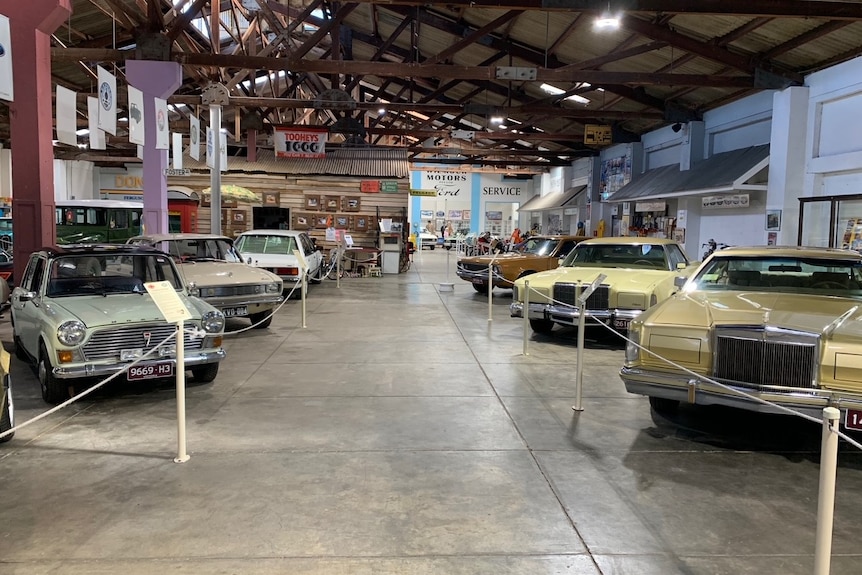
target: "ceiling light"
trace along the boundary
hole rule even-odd
[[[499,116],[494,116],[490,118],[490,121],[493,123],[499,124],[503,122],[504,121],[503,117]]]
[[[381,107],[381,108],[378,109],[378,114],[382,115],[386,113],[386,109]]]
[[[594,21],[594,28],[602,30],[615,29],[619,29],[621,20],[619,15],[613,15],[609,13],[604,13]]]

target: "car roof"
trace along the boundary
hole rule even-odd
[[[169,233],[167,234],[145,234],[132,237],[127,241],[140,240],[145,240],[155,242],[178,240],[213,239],[224,240],[231,242],[234,240],[226,236],[214,234],[196,233]]]
[[[49,246],[43,247],[40,251],[46,252],[49,256],[74,255],[108,255],[131,254],[154,254],[167,255],[152,246],[123,244],[70,244],[61,246]]]
[[[307,232],[299,230],[264,229],[253,229],[241,233],[238,237],[249,235],[262,235],[285,236],[298,236]]]
[[[580,245],[599,244],[632,245],[680,245],[677,241],[666,238],[640,237],[592,237],[583,241]]]
[[[862,259],[862,254],[853,250],[810,246],[732,246],[714,252],[714,257],[782,257],[828,259],[845,260],[849,259],[856,260]]]

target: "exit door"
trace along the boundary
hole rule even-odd
[[[290,212],[289,208],[264,206],[262,207],[253,207],[253,225],[254,229],[290,229]]]

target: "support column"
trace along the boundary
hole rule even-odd
[[[168,166],[168,150],[156,149],[157,132],[155,102],[154,98],[168,99],[182,84],[182,73],[180,64],[175,62],[150,61],[144,60],[128,60],[126,64],[126,77],[130,85],[140,90],[144,95],[145,143],[143,150],[143,216],[147,234],[157,234],[168,233],[167,183],[164,171]]]
[[[11,37],[13,45],[13,78],[15,89],[15,101],[10,103],[10,126],[13,143],[11,147],[13,192],[13,218],[16,223],[13,251],[15,279],[20,283],[30,254],[43,246],[56,243],[56,230],[54,216],[53,125],[50,36],[72,13],[71,0],[31,0],[27,2],[8,3],[4,8],[5,15],[10,19]]]
[[[787,88],[774,93],[773,100],[773,110],[770,143],[770,157],[766,203],[766,209],[783,209],[778,237],[778,245],[796,245],[798,239],[799,197],[804,195],[806,156],[806,146],[808,127],[809,88],[803,86]],[[764,245],[766,242],[766,232],[764,232]]]

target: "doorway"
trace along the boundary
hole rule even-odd
[[[255,206],[253,209],[253,229],[290,229],[290,212],[289,208],[285,208],[268,206]]]

